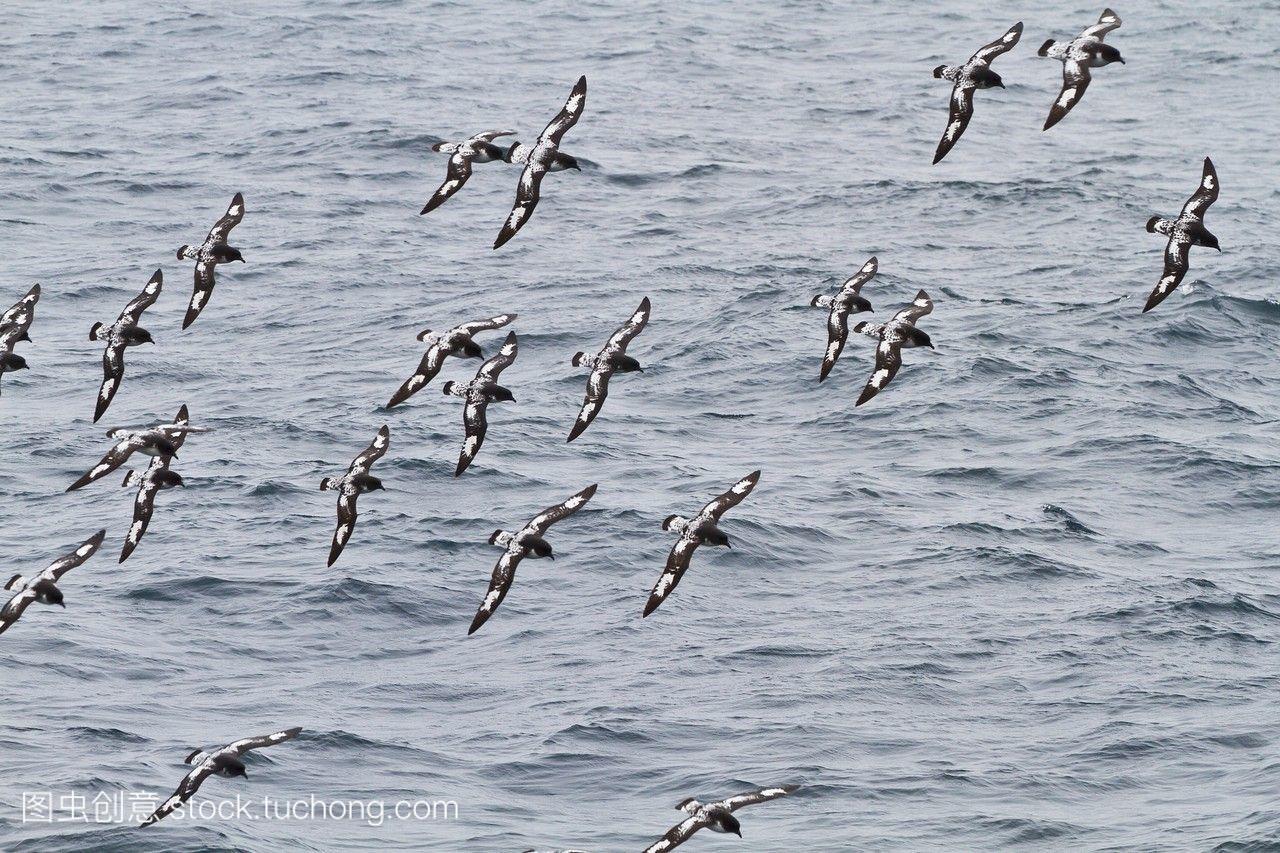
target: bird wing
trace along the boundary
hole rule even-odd
[[[357,519],[357,504],[358,492],[349,493],[344,490],[339,496],[337,504],[337,514],[338,522],[333,535],[328,563],[330,567],[336,562],[352,533]]]
[[[702,541],[694,532],[694,528],[691,524],[682,533],[670,552],[665,566],[648,599],[643,613],[646,617],[654,611],[676,587],[689,565],[692,554]]]
[[[101,461],[68,488],[67,491],[76,490],[104,476],[122,465],[137,446],[137,435],[130,433],[125,433],[123,438],[110,448]]]
[[[35,284],[26,295],[0,316],[0,326],[11,324],[19,327],[24,331],[30,326],[34,316],[34,308],[40,297],[40,284]]]
[[[901,365],[901,346],[904,339],[896,331],[888,331],[877,346],[875,367],[855,406],[863,404],[880,392],[895,376]]]
[[[482,445],[487,431],[487,411],[488,399],[482,396],[468,394],[463,413],[465,436],[455,472],[455,477],[460,476],[472,462]]]
[[[95,410],[94,421],[99,420],[109,406],[118,388],[124,373],[124,355],[125,347],[122,343],[118,344],[108,344],[104,350],[103,361],[103,368],[104,378],[99,390]]]
[[[1202,218],[1212,204],[1217,200],[1219,192],[1219,183],[1215,167],[1207,156],[1204,161],[1201,181],[1199,186],[1183,207],[1181,216],[1191,216]]]
[[[120,562],[124,562],[136,548],[147,529],[153,513],[155,497],[159,490],[158,478],[149,475],[159,467],[168,467],[168,462],[161,458],[156,458],[141,477],[134,503],[133,519],[126,535],[126,539],[121,551]],[[125,485],[130,485],[130,480],[127,476]]]
[[[1085,63],[1071,59],[1065,59],[1063,67],[1063,84],[1061,90],[1050,111],[1043,129],[1047,130],[1060,121],[1081,99],[1091,79],[1089,68]]]
[[[237,191],[223,216],[215,223],[208,233],[204,245],[211,246],[226,242],[231,230],[242,221],[244,213],[244,202],[242,194]]]
[[[878,271],[878,260],[877,256],[871,256],[858,271],[841,285],[840,294],[852,293],[859,294],[863,286],[875,276]]]
[[[1163,275],[1151,293],[1142,313],[1149,311],[1158,305],[1179,286],[1188,268],[1190,241],[1171,238],[1166,245]]]
[[[196,262],[193,274],[193,290],[183,322],[182,328],[186,329],[195,321],[209,300],[215,285],[215,271],[216,263],[201,257]]]
[[[489,618],[506,596],[514,577],[514,572],[525,553],[523,548],[517,545],[503,553],[495,565],[488,590],[476,613],[468,630],[468,636],[478,630]]]
[[[495,330],[509,324],[517,318],[516,313],[498,315],[490,318],[463,323],[455,327],[451,332],[459,332],[471,336],[481,331]]]
[[[495,139],[504,136],[515,135],[516,131],[512,130],[487,130],[473,135],[467,140],[467,144],[478,142],[491,142]]]
[[[33,589],[27,588],[14,595],[0,610],[0,634],[4,633],[9,627],[19,619],[24,611],[36,598],[37,594]]]
[[[437,374],[443,365],[446,357],[446,353],[444,347],[440,341],[436,341],[427,350],[422,357],[414,374],[406,380],[390,399],[386,407],[390,408],[403,402],[431,381]]]
[[[156,301],[162,289],[163,279],[162,271],[158,268],[140,293],[129,302],[119,316],[119,320],[127,320],[130,325],[136,325],[140,320],[142,313]]]
[[[985,45],[972,55],[970,62],[976,60],[984,64],[989,64],[993,59],[1010,50],[1018,43],[1023,31],[1023,22],[1018,22],[1010,28],[998,39]]]
[[[173,794],[168,798],[147,818],[142,822],[141,826],[145,827],[153,824],[164,818],[190,799],[198,790],[205,779],[213,773],[213,762],[207,759],[187,774],[183,779]]]
[[[570,442],[580,436],[593,421],[599,413],[607,396],[609,380],[613,372],[613,367],[609,359],[597,359],[588,378],[587,391],[581,408],[576,418],[568,439]]]
[[[1081,38],[1102,38],[1111,31],[1121,26],[1122,22],[1119,16],[1111,8],[1105,8],[1097,23],[1084,30],[1081,34]]]
[[[252,750],[274,745],[293,739],[302,731],[302,727],[296,727],[263,736],[250,737],[238,740],[227,746],[222,752],[229,752],[235,755],[240,756]]]
[[[103,541],[105,536],[105,530],[100,530],[67,554],[59,558],[49,565],[40,575],[40,579],[56,582],[68,571],[82,564],[92,556]]]
[[[582,508],[592,497],[597,489],[597,484],[592,484],[569,498],[565,501],[547,508],[534,517],[522,530],[521,534],[545,535],[546,531],[555,523],[572,515]]]
[[[841,353],[847,340],[848,329],[847,322],[850,306],[846,300],[834,299],[828,317],[827,327],[828,331],[828,342],[820,371],[820,381],[825,380]]]
[[[921,318],[931,313],[934,306],[933,302],[924,290],[920,290],[911,304],[898,311],[889,322],[889,327],[905,324],[913,325]]]
[[[767,788],[730,797],[717,804],[733,812],[742,807],[764,802],[784,796],[794,792],[800,786],[792,785],[787,785]]]
[[[530,157],[523,170],[518,183],[516,197],[511,211],[492,247],[498,249],[512,238],[523,226],[532,214],[540,198],[540,184],[546,172],[545,162]]]
[[[651,305],[649,298],[645,297],[627,321],[612,334],[603,348],[602,353],[616,354],[625,351],[626,346],[645,328],[649,319]]]
[[[497,353],[484,362],[478,370],[475,379],[490,382],[495,382],[502,371],[513,363],[517,355],[518,350],[517,339],[514,332],[510,332]]]
[[[577,81],[564,105],[557,115],[551,120],[540,135],[538,140],[539,144],[548,143],[557,146],[565,133],[575,125],[585,108],[586,90],[586,79],[584,75]]]
[[[706,504],[699,513],[700,516],[718,520],[724,512],[740,503],[754,488],[758,482],[761,473],[758,469],[736,483],[727,491]]]
[[[956,143],[966,128],[973,111],[973,94],[975,90],[972,83],[957,82],[953,87],[949,105],[949,118],[947,126],[938,144],[933,162],[935,164],[942,160]]]
[[[448,161],[446,178],[419,213],[425,214],[438,207],[463,187],[472,173],[471,157],[465,154],[461,148],[451,155]]]
[[[384,455],[389,446],[389,426],[384,424],[379,430],[368,447],[359,453],[352,461],[349,467],[349,472],[367,474],[374,463]]]
[[[708,825],[710,819],[703,815],[696,815],[686,819],[669,830],[662,838],[646,849],[643,853],[664,853],[677,847],[699,830]]]

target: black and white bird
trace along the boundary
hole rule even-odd
[[[321,491],[333,490],[338,491],[337,514],[337,524],[333,537],[327,566],[332,566],[338,558],[350,537],[357,519],[357,498],[363,493],[375,490],[385,490],[381,480],[370,474],[371,466],[384,455],[389,445],[389,427],[383,424],[369,446],[354,458],[344,476],[324,478],[319,486]]]
[[[244,213],[244,201],[241,193],[237,192],[224,215],[214,225],[200,246],[184,245],[177,250],[177,259],[196,260],[194,275],[194,290],[183,323],[184,330],[193,323],[206,305],[215,285],[215,269],[217,265],[234,261],[245,262],[239,249],[229,246],[227,242],[231,230],[242,221]]]
[[[740,503],[755,488],[761,473],[758,469],[739,481],[726,492],[706,504],[694,518],[688,519],[675,515],[668,516],[662,523],[663,529],[676,533],[679,538],[671,550],[664,569],[650,595],[643,612],[645,617],[651,614],[677,586],[688,567],[693,553],[699,545],[732,547],[728,536],[719,528],[718,523],[724,512]]]
[[[66,572],[82,564],[92,556],[104,540],[106,530],[100,530],[69,553],[59,558],[38,575],[30,579],[25,579],[20,575],[13,575],[3,588],[14,593],[0,611],[0,635],[18,620],[32,602],[65,607],[64,596],[56,583]]]
[[[121,564],[133,553],[147,529],[152,516],[156,497],[159,491],[185,485],[184,479],[170,468],[174,455],[163,455],[154,456],[145,471],[129,471],[121,486],[138,488],[134,504],[133,519],[119,558]],[[175,456],[189,432],[189,412],[185,403],[180,409],[171,426],[176,428],[169,437]]]
[[[635,358],[626,354],[627,345],[646,327],[650,314],[650,299],[645,297],[627,321],[613,333],[598,353],[589,359],[584,352],[577,352],[571,360],[574,367],[584,367],[590,371],[584,402],[566,441],[572,442],[589,426],[599,413],[607,396],[610,378],[616,372],[643,372],[643,368]]]
[[[493,570],[489,588],[468,630],[470,636],[487,621],[504,599],[512,583],[516,568],[522,559],[555,558],[552,547],[544,537],[552,525],[576,513],[590,500],[597,490],[597,484],[592,484],[563,502],[544,509],[522,528],[514,533],[496,529],[489,538],[489,543],[505,549]]]
[[[28,331],[34,319],[35,308],[40,296],[40,286],[36,283],[26,295],[0,316],[0,381],[4,373],[30,368],[25,359],[14,352],[17,343],[31,340]]]
[[[242,757],[250,751],[278,744],[293,739],[303,730],[300,726],[264,736],[244,738],[219,749],[208,751],[194,750],[183,760],[186,765],[193,765],[193,769],[183,778],[175,792],[156,808],[154,812],[140,824],[143,828],[161,820],[190,800],[209,776],[216,775],[226,778],[243,777],[248,778],[247,769]]]
[[[1163,275],[1151,293],[1143,310],[1144,313],[1155,307],[1177,288],[1188,269],[1189,251],[1192,245],[1204,246],[1221,251],[1217,237],[1206,229],[1203,219],[1208,209],[1219,197],[1219,181],[1213,162],[1206,156],[1199,187],[1184,205],[1180,214],[1175,220],[1152,216],[1145,225],[1149,233],[1158,233],[1169,237],[1165,251]]]
[[[192,427],[186,420],[186,406],[182,406],[174,423],[160,424],[142,429],[117,428],[108,431],[106,435],[116,441],[99,462],[65,491],[76,490],[116,470],[136,452],[155,458],[176,457],[180,442],[179,437],[192,432],[208,432],[206,428]]]
[[[708,828],[715,832],[733,834],[742,837],[740,821],[733,815],[735,811],[746,806],[764,802],[787,795],[798,789],[797,785],[784,785],[741,794],[716,802],[702,803],[695,799],[686,799],[677,805],[676,809],[687,813],[691,816],[670,829],[664,837],[646,849],[643,853],[664,853],[680,845],[701,829]]]
[[[559,144],[565,133],[575,125],[585,108],[586,90],[586,79],[583,75],[576,83],[563,107],[545,128],[532,148],[517,142],[510,147],[505,155],[506,161],[525,164],[517,188],[515,203],[494,244],[493,249],[499,248],[514,236],[531,216],[539,200],[541,182],[546,173],[570,169],[581,170],[576,159],[559,151]]]
[[[430,343],[414,374],[396,391],[387,404],[388,409],[406,400],[431,381],[441,369],[446,359],[451,356],[462,359],[483,358],[483,351],[473,338],[478,332],[498,329],[516,320],[517,315],[513,313],[499,315],[486,319],[461,324],[441,334],[432,336],[432,329],[425,329],[417,335],[417,341]]]
[[[872,312],[873,308],[868,300],[860,295],[861,288],[875,276],[878,270],[878,259],[873,255],[855,275],[845,281],[835,295],[815,295],[811,301],[811,306],[830,310],[827,323],[828,341],[821,367],[819,381],[824,381],[835,364],[845,345],[848,333],[848,316],[852,313]]]
[[[460,190],[472,174],[472,162],[485,163],[506,160],[506,149],[493,144],[493,140],[500,137],[513,135],[516,131],[506,130],[490,130],[476,134],[461,142],[441,142],[432,146],[433,151],[449,154],[446,178],[422,209],[420,215],[428,213],[438,207]]]
[[[514,362],[517,355],[517,340],[514,332],[510,332],[505,340],[498,353],[483,363],[472,380],[464,385],[450,381],[442,385],[442,394],[464,398],[463,422],[465,437],[455,472],[455,477],[460,476],[471,463],[482,446],[487,430],[487,407],[492,402],[515,402],[510,390],[498,384],[498,377],[504,369]]]
[[[36,305],[40,297],[40,285],[36,284],[17,302],[0,316],[0,375],[7,370],[27,369],[26,361],[20,357],[13,356],[14,347],[20,342],[32,342],[28,332],[34,318]]]
[[[1023,30],[1023,24],[1019,21],[998,39],[980,48],[967,62],[959,66],[938,65],[933,71],[933,77],[954,82],[949,108],[949,121],[936,149],[933,163],[937,164],[951,150],[965,130],[973,112],[974,92],[978,89],[986,89],[996,87],[1005,88],[1000,75],[990,69],[990,64],[994,59],[1013,48],[1018,42]]]
[[[859,406],[868,401],[883,389],[895,376],[902,364],[901,349],[924,346],[935,349],[929,335],[914,326],[918,320],[932,311],[933,303],[925,291],[920,290],[911,304],[900,310],[886,324],[874,324],[863,322],[856,324],[853,331],[878,340],[875,367],[862,393],[855,404]]]
[[[1107,33],[1119,27],[1122,22],[1118,15],[1108,7],[1102,13],[1097,23],[1089,27],[1073,40],[1065,42],[1046,41],[1038,51],[1039,56],[1053,58],[1063,62],[1063,84],[1057,99],[1052,106],[1042,130],[1047,130],[1060,121],[1081,99],[1090,82],[1091,76],[1090,68],[1100,67],[1116,62],[1124,64],[1124,60],[1117,49],[1103,41]]]
[[[124,353],[127,348],[146,343],[155,344],[151,334],[139,325],[142,313],[156,301],[161,292],[163,279],[161,270],[157,269],[140,294],[128,303],[115,322],[108,326],[100,322],[94,324],[89,335],[90,341],[102,341],[106,343],[103,359],[104,378],[98,394],[94,418],[94,423],[99,420],[110,404],[124,375]]]

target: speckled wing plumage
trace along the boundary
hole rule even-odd
[[[369,475],[372,465],[384,455],[389,445],[389,425],[383,425],[369,446],[354,458],[345,474],[335,481],[324,480],[321,487],[338,491],[337,512],[337,522],[331,544],[328,565],[332,566],[341,554],[353,531],[357,518],[357,499],[361,491],[356,478]]]
[[[870,304],[860,298],[860,292],[863,286],[874,277],[878,270],[878,259],[873,255],[860,269],[855,275],[846,280],[837,294],[830,299],[830,307],[827,324],[828,342],[824,355],[819,378],[820,382],[825,380],[839,357],[847,341],[848,329],[848,317],[856,302],[861,301],[860,310],[870,310]],[[813,305],[822,304],[819,299],[815,298]]]
[[[490,400],[484,391],[486,386],[494,384],[501,372],[515,360],[518,349],[515,333],[511,331],[498,353],[482,364],[466,391],[463,418],[465,435],[454,477],[460,476],[468,468],[483,444],[487,429],[487,408]]]
[[[472,174],[472,163],[476,156],[478,146],[483,143],[491,143],[493,139],[505,136],[512,135],[515,131],[503,130],[491,130],[476,134],[461,143],[439,143],[433,146],[433,151],[450,153],[445,179],[420,212],[420,215],[428,213],[438,207],[459,191]]]
[[[171,458],[166,456],[153,457],[145,472],[131,472],[125,477],[124,486],[138,485],[138,490],[135,497],[133,516],[119,559],[121,564],[132,554],[145,534],[154,511],[155,498],[161,487],[161,478],[171,467]],[[189,408],[184,404],[177,414],[173,423],[174,427],[189,427]],[[174,433],[170,439],[176,448],[180,449],[189,433],[184,430]]]
[[[162,271],[157,269],[140,294],[132,299],[111,326],[97,331],[98,340],[106,340],[103,359],[104,378],[97,397],[94,420],[98,421],[110,405],[124,375],[124,353],[126,345],[123,335],[125,329],[138,324],[144,311],[156,301],[162,289],[163,281]]]
[[[192,252],[189,247],[184,247],[187,251],[179,250],[178,255],[179,259],[195,257],[196,263],[194,274],[194,286],[182,327],[186,329],[195,321],[207,303],[212,293],[215,283],[215,268],[218,262],[214,257],[213,250],[215,246],[226,243],[231,230],[242,221],[244,213],[244,200],[242,194],[237,192],[224,214],[211,228],[202,245]]]
[[[18,575],[13,576],[5,586],[5,590],[16,590],[16,592],[0,610],[0,635],[19,619],[25,610],[38,597],[34,586],[41,581],[56,582],[70,570],[79,566],[92,557],[105,538],[105,530],[100,530],[83,542],[70,552],[58,558],[34,578],[27,580]]]
[[[1165,234],[1169,238],[1165,249],[1163,273],[1144,306],[1143,313],[1150,311],[1166,299],[1180,284],[1189,268],[1189,251],[1194,242],[1193,228],[1203,228],[1203,218],[1209,207],[1218,199],[1219,183],[1216,170],[1210,158],[1206,157],[1203,164],[1202,177],[1197,189],[1184,205],[1179,217],[1174,220],[1152,218],[1147,225],[1149,232]]]
[[[1121,25],[1120,17],[1108,7],[1100,17],[1098,23],[1087,28],[1078,36],[1068,43],[1046,43],[1039,54],[1063,61],[1063,84],[1043,127],[1046,131],[1062,120],[1082,98],[1091,80],[1090,63],[1093,51],[1097,49],[1105,35]]]
[[[1022,22],[1018,22],[998,39],[980,48],[964,65],[957,68],[940,67],[937,71],[951,72],[938,75],[955,81],[949,103],[949,117],[947,125],[937,147],[933,163],[937,164],[945,157],[963,134],[972,115],[974,94],[979,82],[975,75],[980,69],[986,69],[995,58],[1013,48],[1018,42],[1023,30]]]
[[[645,297],[632,315],[610,338],[592,361],[585,398],[566,441],[571,442],[582,434],[598,415],[608,394],[608,383],[615,369],[613,358],[624,353],[628,344],[643,330],[649,319],[651,307],[649,298]]]
[[[17,302],[0,316],[0,327],[12,326],[18,329],[20,339],[27,333],[34,319],[35,309],[41,294],[40,284],[36,284]]]
[[[901,351],[909,333],[919,319],[933,311],[933,302],[925,291],[920,290],[912,303],[900,311],[882,327],[867,327],[863,333],[878,334],[880,339],[876,349],[876,363],[868,382],[855,405],[860,406],[874,397],[892,380],[901,366]]]

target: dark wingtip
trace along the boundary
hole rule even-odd
[[[579,423],[575,423],[567,439],[566,443],[572,442],[584,432],[586,428],[586,424]]]
[[[477,613],[469,627],[467,634],[469,636],[475,633],[487,620],[488,616],[481,611]]]

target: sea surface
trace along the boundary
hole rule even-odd
[[[1256,0],[1117,4],[1124,25],[1108,37],[1128,62],[1096,70],[1085,99],[1050,133],[1040,132],[1062,71],[1035,49],[1095,22],[1101,6],[1070,2],[896,4],[868,2],[293,2],[210,5],[139,2],[6,5],[0,51],[0,309],[42,284],[26,372],[4,375],[0,407],[0,544],[4,573],[32,574],[103,526],[103,551],[63,579],[67,610],[36,605],[0,640],[0,849],[16,851],[642,850],[682,817],[673,804],[787,782],[805,786],[792,797],[740,811],[745,839],[702,832],[682,848],[693,851],[1258,850],[1280,848],[1280,241],[1280,4]],[[166,797],[185,773],[186,752],[297,725],[299,739],[249,756],[249,780],[209,779],[195,801],[454,802],[434,819],[171,819],[149,829],[95,821],[94,799]],[[460,480],[461,402],[438,391],[478,365],[455,359],[406,406],[382,408],[424,352],[414,334],[505,311],[518,312],[519,359],[502,377],[518,402],[492,406],[486,445]],[[531,143],[585,73],[587,110],[562,143],[584,168],[548,176],[535,216],[502,251],[489,248],[513,201],[517,167],[479,163],[465,189],[428,217],[417,214],[446,171],[432,143],[508,126]],[[854,336],[826,383],[818,384],[826,315],[810,306],[876,254],[881,272],[864,290],[881,322],[924,287],[937,305],[922,322],[938,350],[907,350],[903,370],[877,399],[854,409],[872,365],[873,343]],[[142,546],[117,566],[133,503],[120,471],[74,494],[63,490],[107,450],[106,428],[170,420],[184,402],[198,426],[174,465],[189,487],[162,493]],[[1140,310],[1161,272],[1164,239],[1143,230],[1149,215],[1177,215],[1210,155],[1223,188],[1207,219],[1224,251],[1194,248],[1185,285],[1151,314]],[[723,520],[734,548],[701,548],[678,589],[651,618],[639,616],[674,539],[660,528],[758,468],[761,485]],[[559,559],[523,562],[507,600],[478,634],[466,634],[499,552],[486,541],[594,482],[596,498],[549,534]],[[930,70],[963,59],[1022,19],[1023,43],[995,63],[1008,88],[980,92],[968,132],[941,165],[931,166],[951,85]],[[647,370],[615,377],[603,413],[576,443],[564,442],[586,387],[570,356],[597,348],[647,295],[653,320],[629,348]],[[166,285],[144,320],[158,345],[128,350],[124,383],[101,423],[91,423],[102,358],[89,326],[111,320],[159,267]],[[174,250],[199,241],[238,190],[248,210],[232,238],[248,262],[223,267],[204,315],[181,331],[193,270]],[[345,554],[326,569],[336,501],[317,484],[339,473],[385,422],[392,440]],[[52,795],[53,822],[22,818],[27,794]]]

